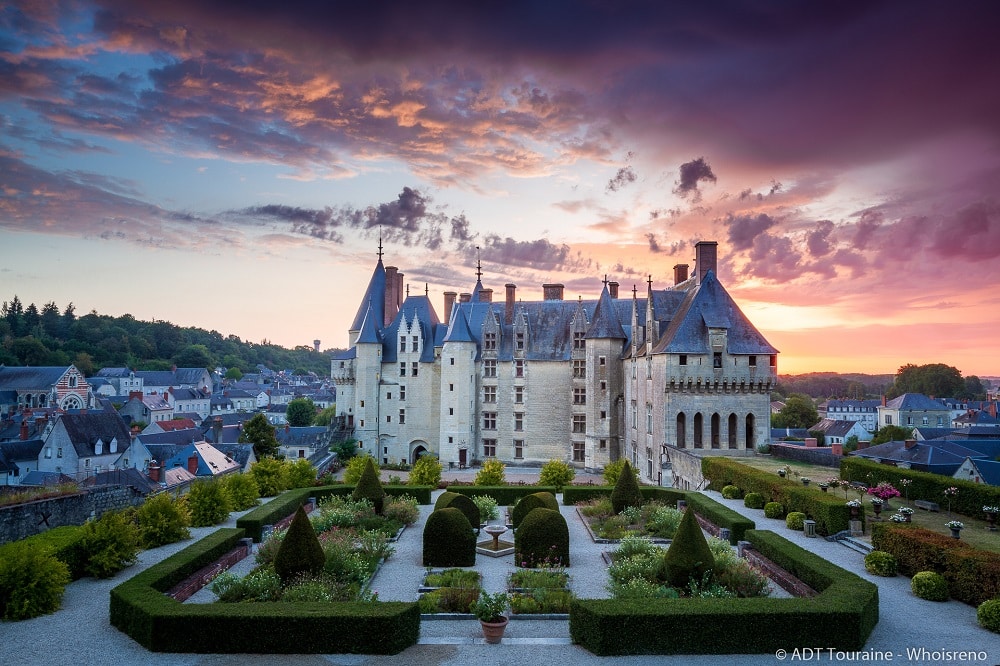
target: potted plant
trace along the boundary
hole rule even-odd
[[[785,478],[787,473],[787,468],[783,467],[777,470],[778,475],[782,478]]]
[[[961,530],[965,527],[963,522],[955,520],[953,520],[946,523],[946,527],[948,527],[951,531],[951,536],[956,539],[959,539]]]
[[[897,515],[902,515],[904,518],[903,522],[909,523],[912,522],[912,515],[915,511],[909,507],[902,507],[897,510]]]
[[[988,524],[987,529],[991,531],[995,531],[997,518],[1000,513],[1000,507],[994,506],[983,506],[983,510]]]
[[[884,504],[883,500],[877,497],[872,497],[870,501],[871,504],[876,517],[880,516]]]
[[[804,486],[808,486],[811,480],[809,477],[801,477],[801,480]]]
[[[478,599],[471,605],[471,610],[480,621],[486,643],[495,644],[501,642],[508,620],[505,614],[509,601],[508,595],[504,592],[490,594],[481,589]]]
[[[851,517],[856,518],[859,516],[862,505],[860,499],[853,499],[846,502],[846,504],[850,509]]]

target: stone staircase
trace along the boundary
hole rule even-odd
[[[834,541],[851,549],[862,554],[868,554],[873,550],[872,545],[852,536],[850,530],[844,530],[826,538],[830,541]]]

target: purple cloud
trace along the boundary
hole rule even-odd
[[[715,183],[717,179],[710,166],[702,156],[680,166],[680,176],[673,191],[676,195],[686,198],[693,193],[692,202],[697,204],[701,199],[701,193],[698,185],[703,182],[710,182]]]

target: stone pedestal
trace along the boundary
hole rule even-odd
[[[856,537],[863,536],[862,522],[859,520],[849,520],[849,525],[851,536]]]

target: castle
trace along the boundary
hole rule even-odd
[[[492,289],[483,287],[481,268],[470,293],[444,292],[443,322],[425,294],[403,296],[403,276],[396,267],[383,265],[380,245],[378,261],[349,332],[349,349],[332,360],[331,375],[337,386],[338,415],[363,450],[382,462],[413,461],[424,452],[437,455],[443,464],[466,466],[493,456],[510,465],[537,465],[557,458],[582,469],[597,470],[624,456],[638,469],[644,482],[660,483],[661,464],[675,452],[744,454],[769,441],[770,392],[777,379],[777,352],[743,314],[716,277],[717,242],[697,242],[695,270],[689,277],[686,263],[674,266],[674,285],[655,291],[650,278],[643,298],[634,287],[630,296],[619,298],[618,283],[606,281],[598,300],[564,300],[562,284],[544,284],[542,301],[517,301],[515,284],[505,284],[504,300],[494,302]],[[687,486],[688,480],[674,471],[674,483]]]

